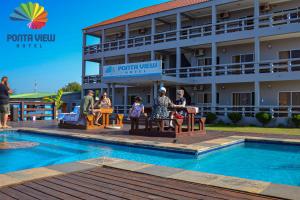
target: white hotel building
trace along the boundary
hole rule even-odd
[[[99,92],[108,91],[117,112],[127,111],[135,96],[141,96],[144,100],[144,104],[151,104],[159,86],[164,85],[168,90],[168,96],[175,101],[175,88],[183,88],[189,104],[199,106],[201,114],[208,112],[216,113],[221,120],[226,121],[227,114],[234,111],[242,112],[244,122],[255,123],[254,114],[261,111],[270,112],[274,117],[274,123],[280,124],[285,122],[294,113],[300,113],[300,0],[175,0],[169,2],[141,9],[88,27],[83,30],[83,52],[82,75],[84,91],[91,89]],[[87,75],[86,70],[88,66],[96,63],[99,73],[95,75]],[[140,70],[130,70],[129,66],[133,67],[150,66],[151,61],[155,68]],[[96,38],[96,42],[88,44],[90,37]]]

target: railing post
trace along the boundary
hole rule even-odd
[[[289,60],[288,63],[288,72],[291,72],[292,70],[292,61]]]
[[[20,115],[21,121],[24,121],[24,104],[23,100],[20,104]]]
[[[177,42],[178,40],[179,42],[180,38],[181,33],[180,35],[181,29],[181,13],[177,13],[176,18],[176,32]]]
[[[52,105],[53,107],[53,120],[55,120],[57,116],[56,115],[57,109],[55,103],[56,102],[51,103],[54,105]]]
[[[242,107],[242,116],[245,117],[245,107]]]
[[[293,112],[292,107],[293,106],[289,106],[288,109],[288,117],[291,118],[293,113],[291,112]]]

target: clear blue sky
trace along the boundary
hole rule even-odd
[[[82,28],[119,15],[147,6],[167,1],[165,0],[32,0],[32,2],[36,2],[44,6],[48,14],[48,22],[44,28],[40,30],[29,30],[26,26],[26,22],[18,22],[10,20],[9,16],[16,6],[17,8],[20,3],[26,3],[30,0],[0,0],[0,76],[4,75],[9,76],[11,86],[17,93],[32,92],[34,89],[34,82],[37,81],[38,85],[38,91],[49,92],[53,92],[69,82],[76,81],[80,82],[81,72],[81,58]],[[41,48],[16,48],[16,44],[7,41],[6,38],[9,33],[19,34],[30,33],[28,34],[45,33],[51,33],[56,35],[56,43],[48,43]]]

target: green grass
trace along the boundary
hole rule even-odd
[[[213,124],[209,124],[208,126],[207,124],[206,130],[215,131],[233,132],[250,133],[270,134],[274,134],[293,135],[299,135],[300,137],[300,129],[298,128],[271,128],[263,127],[245,126],[227,125]]]

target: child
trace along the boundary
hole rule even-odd
[[[142,98],[140,97],[136,97],[135,99],[135,103],[133,104],[131,109],[129,111],[129,115],[131,122],[131,131],[138,130],[139,123],[139,119],[142,113],[144,113],[144,105],[140,102],[142,102]]]

